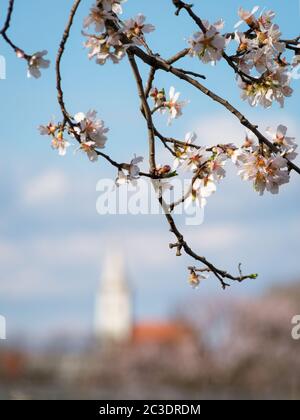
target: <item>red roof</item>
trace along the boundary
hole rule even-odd
[[[146,322],[135,325],[133,329],[133,340],[135,344],[145,343],[166,344],[178,342],[182,341],[190,335],[190,330],[184,325],[180,323],[170,322]]]

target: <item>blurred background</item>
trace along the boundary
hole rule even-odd
[[[239,261],[243,263],[243,271],[259,273],[258,279],[233,285],[224,292],[212,277],[205,281],[194,291],[188,284],[186,267],[195,263],[185,256],[178,258],[167,246],[173,239],[163,217],[158,215],[121,215],[101,216],[96,213],[96,185],[99,179],[116,177],[116,173],[103,160],[91,165],[85,156],[72,150],[63,159],[51,150],[48,139],[39,135],[37,127],[61,116],[56,103],[54,64],[56,51],[73,1],[32,1],[17,1],[10,31],[11,38],[28,53],[48,49],[52,67],[38,80],[27,79],[25,65],[0,41],[0,55],[6,59],[6,80],[0,80],[1,103],[0,210],[0,314],[6,317],[7,340],[0,340],[0,398],[21,399],[50,398],[147,398],[300,398],[300,342],[291,339],[292,317],[300,313],[299,220],[299,179],[293,173],[290,184],[282,188],[279,196],[258,196],[249,184],[241,181],[228,165],[228,176],[209,200],[202,226],[185,226],[185,219],[178,216],[178,224],[194,248],[221,268],[237,273]],[[88,60],[81,33],[83,19],[88,13],[92,1],[83,1],[75,21],[68,49],[62,64],[66,102],[71,113],[96,109],[110,128],[106,151],[118,161],[129,161],[134,154],[147,156],[144,121],[139,113],[139,101],[126,59],[120,64],[101,67]],[[235,119],[219,106],[169,75],[159,74],[156,82],[158,88],[174,85],[183,98],[191,101],[182,118],[168,128],[163,117],[158,116],[156,122],[161,132],[183,139],[187,131],[197,131],[200,144],[243,141],[244,131]],[[206,85],[229,100],[263,131],[269,126],[287,125],[291,136],[299,138],[299,80],[293,81],[294,93],[283,110],[276,105],[270,110],[254,109],[241,102],[232,71],[221,62],[214,69],[186,57],[179,66],[207,74]],[[142,11],[158,29],[147,38],[152,49],[167,58],[186,46],[186,40],[196,29],[185,14],[175,17],[171,1],[160,2],[158,13],[153,3],[146,0],[130,0],[123,6],[126,19]],[[195,0],[196,11],[211,21],[225,18],[225,30],[231,31],[238,19],[237,10],[241,5],[250,9],[257,2],[223,1],[206,2]],[[299,28],[299,1],[290,0],[288,6],[279,0],[265,0],[260,6],[273,9],[285,38],[294,38]],[[157,161],[162,164],[172,164],[170,158],[161,150]],[[8,2],[1,0],[1,6],[4,11]],[[141,64],[142,74],[146,76],[147,69]]]

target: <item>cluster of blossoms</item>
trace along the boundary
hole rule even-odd
[[[190,49],[189,54],[193,57],[197,56],[203,63],[212,63],[213,65],[222,58],[223,52],[226,46],[226,39],[220,33],[224,26],[224,21],[221,20],[211,25],[208,21],[203,21],[203,24],[206,29],[206,32],[198,32],[193,35],[193,38],[189,39]]]
[[[188,206],[195,203],[202,208],[207,204],[207,198],[216,192],[218,183],[227,175],[224,167],[234,145],[220,145],[211,148],[201,147],[195,147],[194,144],[197,138],[196,133],[187,133],[185,139],[185,146],[175,146],[175,150],[176,158],[174,164],[174,170],[181,169],[184,171],[191,171],[193,174],[193,181],[188,195],[185,201],[185,205]]]
[[[70,143],[64,139],[64,127],[60,124],[56,124],[52,122],[51,122],[46,126],[40,125],[39,130],[41,135],[46,135],[51,136],[52,140],[51,143],[51,147],[55,150],[57,150],[60,156],[65,156],[67,151],[67,149],[70,145]]]
[[[94,24],[95,34],[82,33],[87,39],[84,45],[90,50],[88,55],[90,59],[95,58],[97,64],[104,65],[108,59],[115,64],[119,63],[125,55],[127,49],[131,44],[142,45],[145,43],[144,35],[155,30],[153,25],[144,23],[146,19],[144,15],[139,14],[134,18],[122,22],[118,19],[118,15],[122,13],[122,0],[117,1],[109,0],[101,0],[91,8],[89,16],[85,18],[83,26],[87,29]]]
[[[107,139],[106,134],[109,130],[107,127],[106,129],[103,121],[97,119],[97,111],[89,111],[87,114],[79,113],[74,116],[74,119],[77,125],[74,129],[76,134],[80,137],[80,149],[87,154],[90,161],[96,161],[98,158],[97,150],[104,149]]]
[[[272,128],[266,129],[270,139],[279,152],[273,153],[267,146],[258,144],[252,133],[247,132],[246,140],[242,148],[236,150],[232,155],[232,159],[239,169],[238,173],[242,179],[252,181],[255,189],[261,196],[266,190],[277,195],[280,186],[289,182],[290,178],[290,173],[287,159],[294,160],[297,156],[296,150],[298,146],[295,142],[295,139],[287,136],[287,128],[280,124],[275,132]]]
[[[182,116],[182,108],[190,102],[186,101],[179,101],[180,93],[176,91],[174,87],[172,86],[169,91],[169,96],[168,100],[164,89],[158,90],[157,88],[153,88],[150,93],[150,95],[153,100],[155,104],[155,108],[154,111],[158,111],[163,114],[168,113],[169,117],[168,118],[168,125],[172,124],[172,120],[176,119]]]
[[[288,160],[293,161],[297,156],[297,145],[294,138],[287,136],[287,128],[281,124],[276,130],[268,128],[267,133],[271,142],[275,146],[272,150],[268,147],[259,143],[253,133],[247,130],[246,137],[243,145],[239,148],[232,144],[219,145],[212,147],[203,147],[195,146],[195,142],[197,138],[196,133],[187,133],[185,138],[184,145],[175,145],[174,150],[176,157],[174,162],[173,171],[180,169],[192,171],[193,177],[191,187],[185,199],[185,205],[188,206],[194,203],[202,208],[207,204],[207,198],[216,192],[218,183],[226,177],[225,165],[228,160],[233,162],[238,168],[238,174],[244,180],[248,180],[253,182],[254,188],[261,196],[266,190],[277,195],[280,186],[289,182],[290,178],[290,171],[288,165]]]
[[[291,69],[299,66],[300,60],[299,55],[295,56],[292,63],[288,63],[286,58],[282,56],[286,49],[285,43],[281,41],[281,34],[279,26],[272,22],[276,14],[272,11],[267,11],[256,17],[259,7],[257,6],[250,12],[240,8],[238,13],[241,19],[235,26],[236,33],[223,35],[220,33],[225,23],[221,20],[213,24],[206,21],[202,21],[203,27],[202,32],[197,32],[188,40],[190,47],[189,54],[193,57],[197,57],[204,63],[210,63],[214,66],[224,55],[227,60],[232,60],[232,66],[236,68],[239,87],[242,89],[242,99],[248,101],[251,106],[261,105],[268,109],[276,100],[283,108],[286,97],[292,96],[293,90],[290,86],[291,80]],[[225,49],[233,38],[238,44],[236,54],[229,57],[225,54]],[[237,29],[244,23],[248,25],[248,30],[240,33]]]
[[[256,7],[251,11],[246,11],[240,7],[239,14],[242,20],[235,26],[238,27],[245,22],[249,28],[246,33],[236,32],[235,39],[238,44],[237,53],[234,59],[240,71],[247,75],[252,75],[255,70],[256,80],[240,78],[239,83],[242,90],[242,98],[250,103],[251,106],[261,105],[266,108],[270,107],[275,100],[283,107],[285,98],[292,95],[293,90],[290,86],[291,78],[289,72],[290,66],[287,61],[282,55],[285,51],[285,45],[281,40],[281,34],[279,26],[273,22],[275,14],[272,10],[261,14],[257,19],[255,15],[260,7]]]
[[[51,122],[46,126],[40,125],[39,130],[41,135],[47,135],[52,137],[51,145],[53,149],[58,150],[59,156],[64,156],[71,143],[64,138],[64,133],[67,131],[71,136],[79,141],[80,145],[77,150],[81,150],[86,153],[90,161],[95,162],[98,158],[98,151],[105,148],[105,146],[107,139],[106,135],[109,130],[105,126],[103,121],[97,119],[97,111],[90,111],[85,114],[81,112],[75,115],[71,127],[61,124],[56,124]]]

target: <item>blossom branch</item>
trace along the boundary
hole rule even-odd
[[[223,288],[224,289],[230,285],[223,280],[225,279],[229,279],[233,281],[241,281],[241,277],[236,277],[224,271],[217,268],[205,258],[198,255],[193,251],[185,241],[183,236],[178,229],[172,216],[169,211],[169,206],[164,201],[161,195],[159,197],[159,201],[163,209],[171,231],[176,237],[178,241],[176,244],[170,244],[170,248],[177,247],[177,256],[181,256],[181,249],[184,249],[185,252],[196,260],[202,262],[217,278],[220,282]],[[155,149],[153,148],[154,140],[154,128],[151,111],[147,102],[140,73],[133,55],[128,51],[128,56],[135,79],[137,84],[138,92],[142,104],[143,114],[147,123],[149,134],[149,145],[150,163],[151,169],[156,160],[152,158],[154,152],[154,158],[155,156]],[[244,276],[244,279],[256,278],[256,275],[250,274],[252,275]],[[198,171],[194,176],[192,184],[194,183],[198,175]],[[153,172],[152,168],[151,172]]]
[[[252,124],[245,116],[226,100],[215,93],[206,87],[196,80],[183,73],[180,69],[173,67],[160,57],[151,56],[146,53],[138,47],[134,46],[135,47],[130,47],[131,51],[137,56],[145,63],[159,70],[171,73],[180,79],[185,81],[199,90],[204,94],[209,97],[214,101],[218,103],[224,107],[239,120],[241,124],[252,132],[256,137],[273,151],[276,153],[278,151],[277,147],[266,138],[258,129],[257,125]],[[290,169],[300,174],[300,168],[291,161],[287,159],[288,165]]]
[[[188,4],[180,0],[171,0],[176,8],[176,13],[177,17],[182,9],[186,10],[186,11],[196,24],[203,33],[206,34],[208,30],[200,17],[193,12],[193,4]],[[236,74],[240,76],[241,80],[246,83],[259,83],[264,80],[264,74],[260,77],[254,77],[247,73],[246,73],[239,68],[234,61],[233,57],[228,56],[225,51],[222,51],[222,56],[230,67],[233,69]],[[296,54],[300,53],[300,49],[299,45],[300,35],[294,39],[290,40],[280,40],[280,42],[284,44],[287,49],[293,50]],[[250,29],[244,32],[244,36],[250,36],[255,28],[254,22],[250,24]],[[236,34],[226,34],[224,38],[235,38]],[[249,20],[253,17],[250,14],[248,18]],[[244,55],[245,51],[240,54]],[[243,40],[241,44],[243,47]]]
[[[213,26],[195,14],[191,5],[179,0],[172,0],[178,15],[183,8],[201,30],[188,42],[192,45],[166,60],[152,51],[144,36],[155,29],[153,25],[146,23],[142,14],[123,22],[120,18],[123,0],[98,0],[83,23],[85,28],[95,25],[95,34],[84,33],[90,58],[95,58],[98,64],[103,65],[109,60],[116,64],[127,56],[135,79],[140,100],[140,110],[147,123],[150,173],[141,172],[138,164],[144,159],[135,155],[130,163],[119,163],[101,150],[105,148],[107,130],[103,121],[96,119],[96,111],[82,112],[72,116],[66,109],[62,87],[61,62],[80,1],[76,0],[73,6],[59,48],[56,61],[57,96],[64,122],[40,127],[41,133],[52,136],[52,147],[64,155],[69,144],[64,138],[65,131],[77,141],[92,163],[100,156],[118,170],[117,185],[133,182],[141,176],[150,177],[159,196],[158,199],[176,241],[169,246],[177,250],[176,255],[180,256],[182,251],[202,264],[203,268],[189,267],[191,285],[196,286],[203,277],[201,273],[213,273],[224,289],[229,285],[226,281],[242,281],[256,278],[257,274],[243,275],[240,264],[238,277],[218,268],[205,258],[195,253],[185,240],[171,213],[178,204],[195,201],[202,207],[206,204],[206,198],[216,191],[216,184],[227,175],[223,167],[227,160],[231,160],[236,164],[243,179],[252,181],[256,190],[261,194],[266,190],[276,194],[280,186],[289,181],[291,169],[300,174],[300,168],[291,161],[297,157],[295,139],[287,136],[287,128],[280,125],[275,134],[268,129],[269,139],[236,108],[225,99],[196,80],[205,76],[196,72],[175,67],[175,63],[188,55],[197,56],[205,63],[215,63],[223,57],[240,79],[245,98],[249,96],[251,105],[270,106],[275,99],[283,105],[285,97],[290,96],[293,91],[288,85],[285,69],[298,63],[300,58],[296,56],[292,64],[288,64],[282,54],[284,47],[297,51],[299,39],[282,41],[277,26],[270,25],[275,14],[267,12],[256,19],[254,15],[258,8],[250,12],[239,9],[239,16],[250,26],[247,31],[224,35],[219,34],[224,23],[216,22]],[[196,137],[194,133],[187,133],[184,141],[162,135],[154,125],[154,114],[158,111],[169,114],[168,124],[182,115],[182,109],[187,103],[178,100],[180,94],[171,86],[168,98],[164,89],[160,90],[153,86],[156,74],[161,71],[166,72],[187,83],[229,111],[246,129],[247,134],[243,146],[238,147],[233,144],[220,144],[210,147],[200,146],[194,143]],[[179,174],[168,165],[156,166],[157,139],[175,157],[174,168],[185,166],[193,172],[190,188],[179,200],[167,204],[163,197],[163,188],[170,188],[169,179]],[[260,77],[253,77],[249,71],[257,64],[255,60],[261,51],[269,53],[273,68],[269,69],[269,63],[264,63]],[[136,58],[150,67],[148,78],[144,87]],[[240,44],[236,54],[229,56],[225,51],[228,41],[237,38]],[[154,109],[147,103],[150,97],[154,100]],[[8,28],[11,16],[11,11],[8,17]],[[253,61],[247,68],[249,59]]]

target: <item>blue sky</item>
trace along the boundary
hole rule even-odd
[[[120,242],[125,251],[129,277],[136,290],[137,318],[157,318],[166,316],[178,302],[198,294],[199,304],[206,295],[224,293],[213,279],[209,280],[196,292],[188,288],[186,266],[192,262],[186,257],[179,259],[167,248],[171,238],[164,218],[159,216],[114,216],[100,217],[95,210],[97,180],[116,175],[103,161],[91,165],[84,155],[71,153],[63,159],[50,149],[48,139],[39,136],[36,126],[60,115],[56,102],[54,64],[56,51],[72,2],[55,0],[51,2],[32,0],[25,2],[17,0],[10,35],[18,45],[29,53],[47,48],[52,64],[39,80],[27,80],[24,64],[0,40],[0,52],[7,60],[7,80],[0,80],[1,104],[1,125],[0,188],[1,192],[0,249],[0,312],[7,317],[9,333],[41,334],[57,330],[87,330],[91,328],[95,292],[99,281],[103,256],[107,247],[116,241]],[[230,169],[228,177],[209,201],[203,225],[195,228],[182,226],[196,248],[221,267],[236,270],[238,262],[243,261],[245,270],[260,273],[259,280],[235,286],[226,292],[231,295],[259,293],[276,282],[285,282],[297,279],[300,272],[298,261],[300,229],[298,210],[300,201],[298,176],[293,173],[291,183],[283,188],[280,195],[259,197],[249,184],[242,183]],[[81,33],[83,19],[87,14],[92,1],[83,1],[76,18],[68,49],[62,64],[66,100],[71,113],[96,108],[111,130],[106,150],[120,161],[129,160],[134,153],[145,155],[146,151],[146,132],[139,110],[136,88],[126,60],[118,65],[99,66],[88,60]],[[174,85],[190,103],[183,117],[168,128],[164,118],[156,122],[166,134],[182,137],[187,131],[196,130],[202,143],[242,139],[243,131],[236,120],[218,105],[169,75],[160,74],[157,79],[157,87]],[[254,109],[239,100],[239,92],[231,70],[220,62],[215,69],[187,57],[179,66],[207,74],[206,85],[228,99],[263,129],[270,125],[287,124],[292,135],[299,137],[299,80],[294,83],[295,92],[282,111],[276,104],[271,110]],[[196,30],[185,13],[175,18],[171,1],[129,0],[124,6],[124,17],[130,17],[142,11],[158,30],[147,38],[152,49],[167,58],[186,46],[186,39]],[[223,17],[230,32],[238,19],[237,10],[240,5],[251,9],[258,2],[248,1],[195,1],[195,10],[212,22]],[[260,6],[276,10],[278,22],[286,38],[298,35],[300,19],[298,0],[285,1],[264,1]]]

